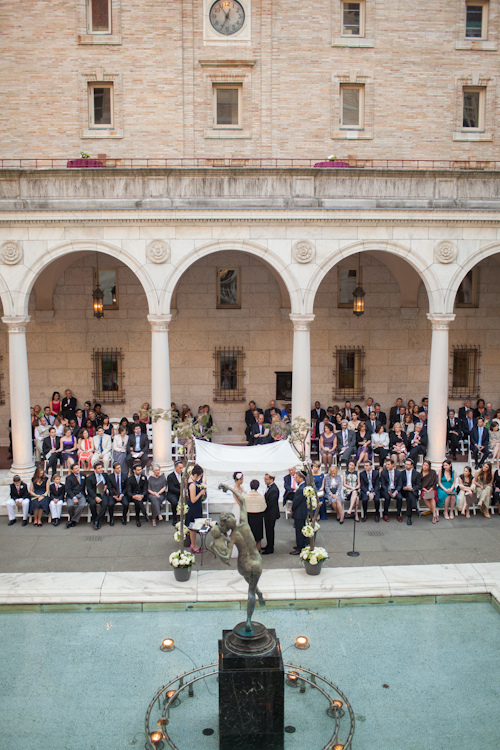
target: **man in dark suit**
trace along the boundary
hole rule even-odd
[[[257,423],[252,426],[252,432],[254,445],[259,445],[266,444],[272,442],[272,439],[269,434],[269,429],[264,426],[264,414],[259,414]]]
[[[79,523],[83,510],[86,505],[86,477],[80,473],[80,468],[77,462],[72,465],[70,473],[65,483],[66,495],[66,499],[69,516],[69,520],[66,524],[66,528],[72,527]]]
[[[405,461],[405,469],[400,472],[403,480],[402,495],[406,499],[407,505],[407,524],[412,526],[412,510],[415,510],[419,516],[420,512],[418,509],[418,497],[421,486],[421,474],[415,470],[413,462],[409,457]]]
[[[140,422],[139,414],[134,412],[132,422],[128,424],[127,430],[129,435],[133,435],[136,426],[139,426],[142,433],[146,434],[147,432],[146,424],[144,422]]]
[[[51,427],[49,431],[49,436],[44,439],[42,445],[42,458],[48,461],[48,467],[52,471],[52,478],[56,472],[57,467],[57,463],[61,455],[60,438],[56,436],[56,431],[55,427]]]
[[[264,521],[266,537],[266,547],[261,550],[261,554],[271,554],[274,552],[275,530],[275,523],[280,518],[279,503],[279,490],[275,483],[275,476],[266,472],[264,479],[267,489],[265,494],[266,508],[264,512]]]
[[[464,406],[460,407],[458,413],[458,417],[460,421],[461,422],[466,419],[467,413],[471,408],[471,401],[470,399],[466,400],[466,401]]]
[[[20,475],[15,475],[13,478],[13,482],[10,486],[10,497],[6,502],[9,521],[8,526],[11,526],[16,523],[15,510],[16,505],[22,507],[23,515],[22,527],[28,524],[30,497],[27,485],[21,479]]]
[[[470,439],[471,434],[473,430],[476,426],[476,421],[473,416],[473,410],[469,409],[466,413],[466,415],[460,422],[461,431],[465,438]]]
[[[387,423],[387,418],[385,413],[381,411],[381,409],[380,404],[376,403],[374,406],[374,410],[376,415],[376,419],[385,427]]]
[[[135,461],[140,461],[142,469],[146,466],[148,459],[149,442],[146,434],[141,429],[140,425],[135,424],[133,428],[133,433],[130,435],[127,447],[127,464],[131,470]]]
[[[314,407],[311,411],[311,419],[316,419],[318,424],[323,421],[326,416],[326,411],[321,406],[320,402],[316,400]]]
[[[176,524],[178,520],[177,511],[177,507],[180,495],[180,486],[184,465],[182,461],[176,461],[174,465],[174,471],[167,476],[167,488],[166,499],[170,504],[173,516],[172,521],[172,525]]]
[[[364,470],[360,474],[360,493],[363,509],[363,516],[362,521],[365,522],[367,518],[368,501],[373,501],[375,506],[375,522],[379,522],[380,516],[380,476],[379,472],[373,470],[373,466],[371,460],[364,461]]]
[[[396,470],[394,461],[388,457],[385,462],[385,467],[380,474],[380,488],[381,496],[384,501],[383,520],[389,522],[388,512],[391,499],[395,500],[397,509],[397,519],[400,523],[402,520],[401,512],[402,508],[402,496],[401,492],[403,483],[403,478],[400,472]]]
[[[289,469],[289,474],[284,477],[284,489],[285,489],[283,497],[283,507],[286,507],[287,501],[293,501],[294,495],[298,485],[296,474],[296,470],[295,465]]]
[[[352,455],[352,454],[356,452],[356,439],[355,432],[351,430],[348,430],[348,421],[344,418],[341,422],[341,430],[337,434],[337,442],[338,460],[339,464],[345,459],[347,466]]]
[[[264,415],[264,422],[267,423],[271,423],[272,419],[271,409],[275,409],[277,413],[279,409],[277,409],[275,400],[271,400],[269,404],[269,407],[265,410]]]
[[[104,472],[104,462],[99,460],[95,463],[93,472],[87,476],[86,485],[88,503],[90,506],[93,526],[97,530],[101,528],[101,521],[104,520],[109,501],[108,477]]]
[[[390,430],[396,422],[400,420],[400,408],[403,406],[403,402],[401,398],[397,398],[396,405],[391,407],[389,417],[389,424]]]
[[[471,450],[475,463],[475,468],[477,469],[481,468],[489,454],[489,434],[487,429],[484,425],[484,420],[480,417],[477,421],[477,425],[472,430],[470,437]]]
[[[68,421],[75,417],[77,402],[76,398],[73,397],[70,389],[65,390],[65,398],[62,400],[61,409],[64,416]]]
[[[342,412],[343,417],[349,421],[352,419],[353,411],[351,407],[351,402],[349,401],[345,401],[345,404],[344,409],[341,410]]]
[[[369,431],[370,435],[374,434],[378,428],[382,423],[378,420],[375,412],[371,411],[368,419],[366,423]]]
[[[457,451],[459,446],[459,442],[461,430],[460,431],[459,421],[455,415],[455,411],[450,409],[447,422],[447,440],[450,446],[450,452],[453,460],[457,461]]]
[[[415,465],[420,454],[425,455],[427,448],[428,438],[427,433],[423,431],[423,427],[422,423],[417,423],[415,426],[410,438],[408,447],[409,449],[408,456]]]
[[[121,470],[121,465],[118,461],[113,464],[113,472],[107,475],[107,479],[109,494],[109,501],[108,508],[110,525],[114,527],[114,507],[116,503],[122,503],[122,524],[126,526],[127,520],[127,514],[129,506],[129,502],[126,493],[126,488],[127,478],[122,475]]]
[[[133,466],[132,475],[128,478],[127,485],[127,495],[130,503],[133,502],[135,506],[136,526],[141,528],[140,515],[141,511],[147,523],[150,520],[144,503],[147,493],[147,480],[144,474],[142,474],[142,468],[139,462]]]
[[[303,492],[305,487],[305,477],[299,470],[296,474],[299,484],[297,489],[294,494],[292,509],[296,538],[296,545],[293,551],[290,552],[291,555],[299,555],[302,549],[309,544],[308,540],[302,533],[302,529],[308,516],[307,502]]]
[[[256,406],[255,401],[249,401],[249,409],[245,413],[245,425],[246,423],[245,434],[246,438],[249,445],[253,444],[252,431],[252,426],[256,423],[257,419],[254,413],[257,409]],[[258,413],[262,413],[262,410],[258,409]]]

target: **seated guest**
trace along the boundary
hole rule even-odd
[[[86,505],[86,477],[80,471],[80,467],[79,463],[75,463],[71,468],[70,473],[66,480],[65,486],[66,490],[66,499],[69,517],[66,528],[74,527],[80,521],[82,513]]]
[[[426,433],[427,432],[428,424],[428,416],[427,412],[423,411],[421,411],[419,415],[420,423],[422,427],[422,433]]]
[[[34,428],[38,426],[39,422],[39,416],[35,413],[35,409],[34,407],[30,407],[31,423],[32,427],[32,431],[34,431]]]
[[[413,415],[413,410],[415,406],[415,402],[413,399],[409,399],[406,405],[406,408],[407,414]]]
[[[491,456],[492,462],[497,462],[497,469],[499,468],[500,456],[500,423],[496,420],[492,420],[489,431],[489,449],[491,452]]]
[[[340,524],[343,524],[344,520],[344,502],[342,477],[339,475],[337,466],[331,466],[325,479],[325,494],[326,502],[331,504],[332,509],[336,512],[336,517]]]
[[[88,434],[91,439],[95,436],[96,432],[94,421],[90,418],[87,418],[85,422],[85,429],[87,430]]]
[[[61,464],[69,469],[71,468],[72,464],[78,460],[78,442],[76,437],[72,432],[71,427],[64,427],[63,435],[61,442],[62,449],[61,454]]]
[[[390,433],[389,437],[390,447],[390,452],[396,466],[402,467],[408,452],[408,443],[406,435],[402,431],[401,424],[397,422],[393,425],[393,429]]]
[[[133,434],[136,426],[138,426],[141,432],[146,435],[147,431],[146,424],[140,421],[139,414],[134,412],[132,422],[128,424],[128,434],[131,435]]]
[[[484,399],[478,399],[477,401],[476,408],[474,411],[474,416],[476,420],[480,417],[482,418],[485,423],[486,419],[486,412],[485,403]]]
[[[245,495],[248,523],[254,537],[258,551],[260,552],[263,535],[263,531],[264,513],[267,507],[264,496],[257,491],[259,487],[259,481],[254,479],[250,483],[250,492]]]
[[[114,428],[112,424],[111,425],[109,416],[105,415],[103,419],[102,425],[104,432],[105,435],[109,435],[111,439],[114,437]]]
[[[369,417],[367,421],[367,425],[371,435],[375,433],[378,427],[378,426],[382,424],[378,419],[377,421],[377,416],[375,412],[371,411],[369,415]]]
[[[50,406],[46,406],[45,408],[44,406],[43,416],[44,416],[46,420],[48,425],[51,426],[54,424],[55,417],[51,413],[51,411]]]
[[[76,430],[76,434],[78,435],[80,430],[85,426],[85,420],[83,415],[83,411],[81,409],[77,409],[75,414]]]
[[[427,434],[423,429],[422,423],[420,423],[415,425],[414,432],[411,434],[408,445],[408,456],[416,466],[419,454],[425,456],[428,440]]]
[[[105,467],[109,467],[112,460],[112,441],[110,436],[105,434],[103,426],[101,425],[97,427],[97,432],[93,440],[93,447],[94,453],[92,457],[92,465],[94,466],[97,461],[102,461]]]
[[[188,480],[187,491],[188,511],[185,517],[185,524],[188,526],[197,519],[202,517],[203,513],[202,503],[206,495],[204,471],[201,466],[196,463]],[[195,553],[201,553],[201,548],[196,546],[196,532],[190,528],[190,549]]]
[[[459,408],[458,415],[459,420],[461,421],[465,420],[467,416],[467,412],[471,410],[471,400],[469,399],[465,401],[465,405]]]
[[[374,401],[372,397],[368,397],[366,400],[366,405],[365,412],[368,416],[374,409]]]
[[[114,526],[114,508],[117,503],[121,503],[122,507],[122,525],[126,525],[127,521],[127,514],[129,506],[129,501],[126,492],[126,485],[127,481],[126,474],[122,474],[122,468],[119,461],[115,461],[113,465],[113,471],[107,475],[108,491],[109,491],[108,512],[110,526]]]
[[[146,425],[150,423],[150,414],[149,416],[150,405],[148,402],[144,402],[141,407],[138,411],[139,411],[140,422],[144,423]]]
[[[49,490],[49,508],[52,521],[51,520],[52,525],[57,526],[60,521],[65,495],[65,485],[61,481],[61,477],[58,473],[53,476],[53,481],[50,485]]]
[[[112,456],[114,462],[119,462],[121,466],[121,469],[125,477],[128,475],[127,452],[127,449],[129,441],[129,437],[125,426],[120,424],[117,434],[113,438],[112,446],[113,448]]]
[[[391,429],[395,423],[400,421],[400,410],[403,405],[402,398],[397,398],[395,406],[391,406],[389,417],[389,428]]]
[[[409,438],[414,430],[413,414],[407,413],[404,418],[404,421],[401,426],[402,426],[402,430],[407,437]]]
[[[36,462],[40,461],[43,449],[43,443],[45,439],[49,437],[49,432],[51,425],[49,425],[44,415],[43,417],[40,418],[38,425],[34,430],[35,452],[35,458]]]
[[[177,510],[180,494],[180,487],[184,465],[182,461],[177,460],[174,465],[174,471],[167,476],[167,484],[166,499],[170,504],[172,511],[173,518],[172,519],[172,525],[175,525],[178,521]]]
[[[43,440],[42,449],[42,457],[48,461],[48,468],[51,469],[52,475],[55,475],[57,462],[60,459],[62,451],[62,446],[60,443],[60,438],[56,436],[56,431],[55,427],[51,427],[49,431],[49,436]]]
[[[352,408],[351,407],[351,403],[348,399],[345,403],[343,410],[342,408],[342,416],[349,421],[352,419],[354,413]]]
[[[101,425],[102,425],[104,419],[107,415],[103,414],[101,404],[97,403],[94,406],[94,414],[93,419],[95,424],[96,430]]]
[[[75,418],[69,420],[69,427],[71,431],[71,433],[77,437],[79,430],[77,427]]]
[[[403,484],[401,492],[402,496],[406,499],[407,505],[407,524],[412,526],[412,511],[416,511],[419,516],[421,514],[418,508],[418,499],[421,487],[421,476],[415,469],[413,460],[408,457],[405,462],[405,468],[401,473],[403,480]]]
[[[270,437],[270,432],[269,428],[264,426],[264,414],[259,414],[257,423],[252,426],[252,433],[254,441],[254,445],[258,445],[267,444],[273,441]]]
[[[385,413],[381,411],[381,409],[380,404],[376,403],[375,402],[374,409],[376,416],[376,418],[385,428],[387,423],[387,418]]]
[[[245,413],[245,422],[246,426],[245,431],[245,435],[247,442],[249,445],[253,444],[252,433],[252,427],[257,421],[254,415],[254,411],[256,410],[256,404],[253,400],[249,402],[249,409]]]
[[[276,402],[275,400],[271,400],[269,404],[269,407],[265,410],[264,415],[264,421],[265,423],[269,423],[272,421],[272,417],[271,410],[274,409],[277,411]]]
[[[294,495],[298,485],[296,474],[296,470],[295,465],[289,469],[289,474],[284,477],[284,484],[283,507],[286,507],[286,503],[289,501],[293,501]]]
[[[81,468],[85,470],[90,468],[93,455],[93,440],[90,438],[88,429],[84,428],[81,432],[78,442],[78,461]]]
[[[476,425],[476,421],[473,416],[473,412],[470,408],[466,413],[460,424],[462,433],[463,433],[464,437],[470,441],[470,437],[474,428]]]
[[[420,408],[417,404],[413,409],[413,420],[414,424],[420,423],[421,422],[420,415]]]
[[[333,433],[331,423],[325,422],[323,433],[322,433],[319,440],[319,448],[321,460],[324,465],[326,470],[333,464],[333,459],[336,454],[337,448],[337,436]]]
[[[362,422],[356,412],[353,412],[351,418],[348,422],[348,429],[354,432],[357,432]]]
[[[424,411],[427,415],[428,411],[428,397],[423,397],[422,400],[421,412]]]
[[[53,392],[52,398],[51,401],[51,412],[54,417],[61,411],[61,401],[59,392]]]
[[[352,460],[348,462],[348,466],[343,478],[344,499],[349,500],[349,507],[347,513],[348,518],[352,517],[353,510],[355,509],[355,521],[359,521],[358,514],[358,505],[360,485],[359,482],[359,477],[355,462]]]
[[[484,417],[485,416],[486,421],[488,422],[494,417],[496,413],[494,409],[492,408],[492,404],[488,401],[486,404]]]
[[[358,403],[354,407],[354,412],[357,416],[360,421],[366,421],[368,418],[367,414],[366,414]]]
[[[56,430],[56,436],[62,439],[64,428],[70,425],[65,419],[61,411],[55,418],[53,425]]]
[[[322,408],[320,402],[316,401],[314,405],[314,407],[311,411],[311,418],[312,418],[316,419],[318,423],[319,422],[323,420],[326,415],[326,411]]]
[[[96,530],[101,529],[101,521],[104,520],[109,501],[109,493],[107,476],[104,472],[104,462],[100,460],[93,465],[93,472],[88,475],[86,482],[87,499],[91,510],[92,524]]]
[[[165,501],[166,497],[167,481],[164,474],[161,471],[159,464],[155,463],[152,466],[153,470],[153,474],[149,476],[148,483],[148,495],[151,506],[152,527],[156,527],[156,521],[162,521],[161,506]]]
[[[447,440],[450,446],[450,454],[455,462],[457,459],[457,453],[461,431],[459,425],[458,417],[456,418],[454,410],[450,410],[448,414],[447,427]]]
[[[7,526],[11,526],[16,523],[15,510],[15,506],[22,508],[23,516],[22,526],[26,526],[28,524],[28,520],[30,504],[30,496],[28,488],[19,475],[15,475],[13,478],[13,482],[10,486],[10,498],[6,500],[6,504],[9,521]]]
[[[75,417],[77,402],[76,398],[73,397],[70,389],[65,390],[65,396],[63,400],[61,405],[61,409],[66,419],[70,420]]]
[[[127,481],[127,495],[130,503],[134,502],[135,508],[136,526],[141,527],[140,517],[141,511],[147,523],[150,520],[144,503],[145,503],[147,492],[147,480],[145,476],[142,472],[142,468],[140,460],[132,465],[132,473]]]
[[[39,404],[35,404],[34,409],[35,416],[39,419],[42,415],[43,417],[43,411],[40,405]]]
[[[354,431],[348,429],[348,420],[344,417],[341,422],[341,429],[339,433],[337,433],[337,443],[338,459],[339,465],[344,459],[347,465],[356,450],[356,437]]]
[[[436,472],[431,468],[431,464],[429,460],[425,459],[423,463],[421,475],[421,492],[420,497],[432,513],[433,517],[431,523],[435,523],[439,521],[439,512],[437,509],[437,500],[438,502],[437,488],[438,480]]]
[[[386,458],[389,453],[390,440],[389,435],[382,424],[379,424],[375,431],[371,436],[372,449],[372,453],[378,455],[380,466],[384,464]]]
[[[34,526],[42,527],[42,517],[43,513],[48,514],[49,510],[49,481],[42,467],[38,467],[34,473],[30,487],[31,502],[30,503],[30,512],[34,517]]]
[[[489,508],[492,502],[493,480],[491,469],[491,465],[485,462],[477,472],[474,479],[477,501],[477,505],[481,510],[485,518],[490,518]]]
[[[359,480],[360,486],[360,494],[363,510],[363,514],[362,521],[365,522],[367,518],[368,502],[373,500],[375,508],[375,522],[379,522],[380,518],[380,475],[378,471],[374,471],[372,463],[368,458],[364,463],[364,469],[360,474]]]
[[[380,484],[381,496],[384,500],[383,520],[389,523],[388,511],[391,500],[396,500],[397,510],[397,520],[402,523],[402,496],[401,492],[403,485],[403,477],[401,473],[395,469],[395,462],[392,458],[388,457],[385,462],[385,467],[380,474]]]
[[[127,463],[130,469],[136,461],[140,462],[142,469],[146,466],[148,459],[149,442],[146,434],[141,429],[141,424],[135,423],[133,430],[133,434],[130,435],[127,447]]]
[[[119,427],[125,427],[128,435],[129,429],[129,425],[130,425],[129,421],[126,417],[122,417],[122,418],[119,423]]]
[[[450,460],[445,460],[442,465],[438,481],[438,507],[444,507],[444,518],[448,520],[454,519],[454,508],[456,500],[456,484],[455,473],[452,468],[452,464]]]
[[[477,425],[472,430],[470,435],[471,451],[474,458],[476,469],[481,468],[489,454],[489,435],[488,431],[484,425],[483,419],[481,417],[477,419]]]
[[[85,420],[88,418],[91,411],[91,403],[90,401],[86,401],[84,404],[83,411],[83,415]]]
[[[470,518],[470,506],[474,504],[475,496],[475,484],[471,469],[469,466],[465,466],[463,470],[463,474],[460,475],[458,481],[458,486],[459,494],[457,500],[457,506],[461,510],[461,514],[466,516],[466,518]],[[495,477],[497,476],[498,472],[496,472]]]
[[[356,454],[357,468],[367,460],[371,460],[371,437],[369,429],[367,427],[366,422],[362,421],[356,435],[356,442],[357,452]]]

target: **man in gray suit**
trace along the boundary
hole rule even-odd
[[[353,453],[355,454],[356,450],[356,441],[355,432],[351,430],[348,430],[348,420],[344,418],[341,422],[341,431],[337,435],[337,442],[338,458],[339,466],[341,461],[346,460],[347,466]]]

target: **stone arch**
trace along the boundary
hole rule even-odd
[[[407,261],[419,275],[425,286],[428,297],[430,313],[442,312],[443,304],[443,296],[440,285],[437,280],[427,261],[406,247],[395,242],[385,241],[361,241],[341,248],[326,259],[317,269],[313,275],[305,292],[304,309],[305,313],[313,313],[315,297],[321,283],[331,269],[341,261],[360,252],[386,252]]]
[[[122,262],[133,271],[141,283],[147,298],[150,314],[158,314],[158,293],[151,278],[139,260],[132,254],[113,244],[99,240],[88,240],[82,239],[65,242],[49,249],[40,257],[36,259],[30,267],[25,270],[16,293],[17,298],[15,307],[17,315],[27,315],[29,298],[35,282],[41,273],[53,262],[69,254],[87,252],[100,252],[111,256]]]
[[[0,275],[0,297],[2,305],[3,310],[2,315],[8,317],[14,315],[14,307],[12,295],[2,275]]]
[[[469,255],[460,263],[455,263],[456,270],[448,285],[445,296],[445,312],[452,314],[454,310],[455,300],[460,285],[468,273],[480,262],[500,252],[500,242],[496,242],[479,249]]]
[[[277,282],[280,289],[283,301],[289,298],[291,312],[297,314],[302,312],[302,299],[298,283],[288,266],[279,256],[256,243],[238,240],[240,241],[223,241],[211,242],[195,249],[181,259],[173,268],[172,272],[165,282],[160,299],[159,308],[161,314],[168,314],[171,309],[171,304],[177,286],[182,276],[193,263],[211,254],[227,250],[244,252],[260,259],[270,271]]]

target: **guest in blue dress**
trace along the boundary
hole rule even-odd
[[[319,520],[327,520],[326,501],[324,493],[325,479],[325,474],[320,473],[321,464],[320,461],[314,461],[312,469],[313,477],[318,498],[319,508],[320,508],[319,515]]]
[[[206,489],[203,485],[204,475],[203,468],[196,464],[193,468],[191,475],[188,481],[187,489],[188,493],[188,511],[185,518],[185,523],[187,526],[197,518],[202,518],[203,514],[202,507],[202,502],[206,493]],[[190,550],[196,553],[201,553],[201,548],[196,546],[196,532],[190,529]]]
[[[39,466],[36,470],[31,482],[30,489],[31,500],[30,505],[30,511],[34,517],[34,525],[40,527],[42,526],[41,518],[43,513],[48,514],[49,506],[49,481],[46,476],[43,468]]]

